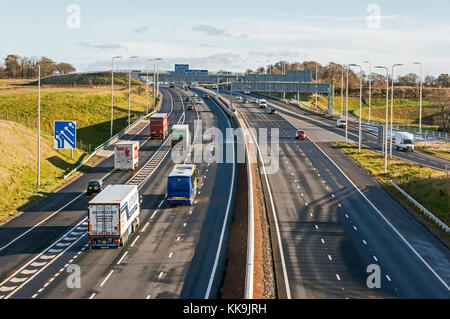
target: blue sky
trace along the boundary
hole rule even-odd
[[[0,29],[1,34],[0,57],[4,58],[9,53],[30,56],[47,56],[55,60],[72,63],[81,71],[110,69],[110,58],[115,55],[129,56],[138,54],[141,58],[133,62],[133,69],[145,69],[146,57],[160,57],[164,59],[161,65],[162,70],[172,68],[174,63],[190,63],[193,68],[220,69],[240,71],[283,59],[289,61],[317,60],[322,63],[332,61],[340,63],[360,63],[364,60],[370,60],[373,64],[390,65],[394,63],[405,63],[398,73],[418,72],[418,67],[410,62],[423,61],[423,72],[431,74],[450,73],[450,0],[406,1],[358,1],[354,0],[342,1],[292,1],[288,0],[268,1],[231,0],[227,1],[196,0],[182,1],[143,0],[125,1],[106,0],[84,1],[5,1],[1,0]],[[80,10],[80,28],[68,28],[67,20],[74,16],[67,12],[70,4],[76,4]],[[118,68],[127,68],[127,59],[118,62]],[[379,13],[380,20],[373,16]],[[370,24],[379,21],[376,25]]]

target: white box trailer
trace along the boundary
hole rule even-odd
[[[115,247],[122,246],[133,232],[135,232],[139,225],[140,213],[140,206],[141,200],[136,185],[109,185],[88,203],[88,225],[89,229],[88,238],[90,247]]]
[[[414,151],[414,138],[413,134],[405,132],[397,132],[395,135],[395,145],[397,150],[407,151],[409,150]]]
[[[117,170],[134,170],[138,163],[139,158],[138,154],[139,150],[139,141],[126,141],[122,142],[115,143],[114,152],[114,168]]]

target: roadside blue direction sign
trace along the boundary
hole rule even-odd
[[[54,149],[76,149],[76,121],[54,121]]]

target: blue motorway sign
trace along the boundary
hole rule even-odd
[[[76,149],[76,121],[54,121],[54,149]]]

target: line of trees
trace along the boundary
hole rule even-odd
[[[284,70],[308,70],[313,72],[313,81],[316,77],[316,67],[317,65],[318,78],[320,82],[335,84],[335,88],[340,88],[343,65],[331,62],[326,65],[323,65],[315,61],[295,62],[291,63],[284,61],[280,61],[265,67],[260,67],[254,72],[261,73],[282,74],[284,66]],[[424,78],[423,85],[426,87],[441,88],[450,88],[450,77],[448,73],[435,77],[428,75]],[[408,86],[413,87],[418,85],[420,80],[418,74],[410,73],[403,76],[398,76],[394,82],[396,86]],[[385,87],[386,79],[384,75],[377,73],[372,73],[372,86],[375,88],[381,88]],[[359,76],[353,69],[349,69],[349,89],[358,89],[360,83]],[[365,81],[364,86],[368,85],[369,76],[363,72],[363,81]],[[344,76],[346,76],[346,70],[344,70]],[[252,72],[251,70],[247,70],[247,72]]]
[[[52,59],[45,57],[38,58],[32,57],[23,57],[13,54],[9,54],[4,60],[4,64],[0,66],[0,78],[16,79],[21,78],[32,79],[38,77],[38,64],[41,64],[41,77],[43,77],[58,74],[67,74],[75,72],[76,70],[71,64],[63,62],[59,63],[54,62]]]

